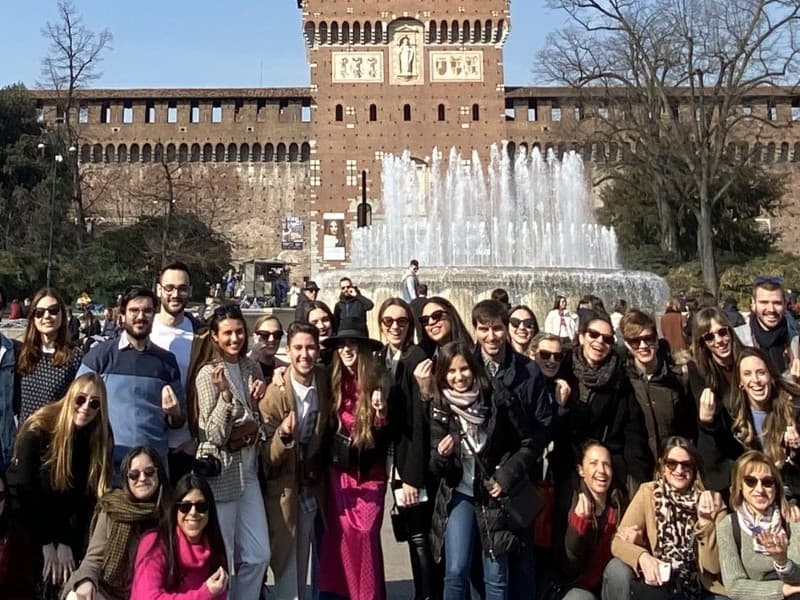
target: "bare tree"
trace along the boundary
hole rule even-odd
[[[51,87],[55,92],[59,109],[63,114],[63,126],[62,133],[65,137],[65,146],[78,148],[79,138],[74,121],[76,98],[76,91],[100,77],[99,66],[103,59],[103,53],[109,49],[114,37],[107,28],[99,32],[94,32],[85,25],[81,16],[74,4],[68,0],[59,0],[57,5],[58,19],[54,22],[48,22],[42,30],[42,35],[50,42],[48,54],[42,61],[41,87]],[[86,216],[81,187],[81,178],[76,153],[64,153],[69,156],[68,162],[72,177],[72,195],[75,214],[78,224],[78,244],[82,244],[82,237],[86,230]]]
[[[698,222],[698,249],[705,287],[716,294],[718,283],[714,250],[713,210],[726,193],[731,180],[727,177],[733,160],[746,161],[748,156],[730,156],[727,145],[746,130],[752,136],[753,128],[780,126],[766,114],[744,110],[747,99],[777,93],[776,87],[795,83],[798,69],[798,23],[800,19],[800,0],[559,0],[550,0],[551,7],[565,11],[571,20],[568,27],[550,35],[537,61],[537,69],[546,79],[575,87],[590,101],[598,105],[597,133],[630,149],[628,158],[651,175],[652,186],[659,192],[662,224],[668,224],[675,210],[690,209]],[[662,246],[675,242],[671,232],[662,230]]]

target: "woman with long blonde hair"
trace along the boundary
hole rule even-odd
[[[67,309],[65,302],[55,289],[45,288],[37,292],[33,299],[27,317],[27,325],[22,344],[16,363],[16,371],[19,382],[19,396],[16,402],[19,407],[19,422],[22,423],[38,409],[63,397],[68,387],[73,380],[80,366],[83,354],[80,348],[72,346],[69,339]]]
[[[318,586],[321,598],[370,598],[381,600],[386,598],[385,579],[380,534],[387,477],[385,464],[389,440],[385,397],[382,390],[384,379],[373,354],[382,348],[380,341],[369,339],[363,327],[345,318],[337,335],[326,340],[322,345],[333,350],[331,378],[332,418],[329,429],[332,440],[332,464],[328,470],[327,528],[321,542]]]
[[[23,425],[16,440],[14,456],[9,474],[9,485],[20,511],[19,516],[31,534],[33,545],[35,573],[42,575],[37,587],[37,597],[48,598],[68,579],[85,552],[90,522],[96,501],[111,487],[111,453],[112,445],[105,384],[97,374],[87,373],[74,380],[63,398],[36,411]]]

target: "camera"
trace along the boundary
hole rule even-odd
[[[200,458],[198,458],[193,461],[192,470],[195,474],[206,478],[220,476],[222,468],[221,461],[216,457],[210,454],[205,454]]]

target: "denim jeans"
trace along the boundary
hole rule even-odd
[[[454,491],[449,510],[449,514],[444,536],[445,568],[444,591],[444,600],[467,600],[470,588],[470,570],[473,546],[480,541],[476,517],[476,510],[473,499],[458,492]],[[485,588],[487,600],[505,600],[508,586],[508,566],[507,555],[491,558],[484,553],[482,557]]]

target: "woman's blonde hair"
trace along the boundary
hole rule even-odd
[[[787,427],[795,423],[793,411],[793,396],[800,395],[800,389],[785,383],[774,366],[760,349],[747,347],[743,349],[739,355],[733,375],[731,402],[731,410],[733,421],[732,430],[737,439],[748,449],[752,449],[759,437],[753,425],[750,403],[746,393],[741,386],[740,364],[746,358],[757,358],[763,362],[771,378],[769,394],[765,408],[766,416],[763,426],[763,452],[778,468],[782,468],[787,458],[783,443],[783,437]]]
[[[356,380],[358,385],[358,398],[356,408],[354,430],[351,434],[353,446],[361,451],[375,447],[375,442],[372,429],[375,412],[372,406],[371,395],[376,389],[380,389],[382,382],[382,376],[379,365],[368,348],[361,344],[357,344]],[[345,368],[337,350],[333,354],[331,377],[331,392],[333,396],[333,413],[337,414],[342,402],[342,381]],[[388,400],[384,397],[384,406]]]
[[[782,479],[779,468],[762,452],[757,450],[750,450],[741,455],[735,464],[731,475],[730,504],[732,508],[737,509],[744,503],[743,486],[743,480],[745,476],[752,472],[754,465],[761,464],[765,465],[768,469],[771,477],[775,480],[775,496],[774,503],[780,507],[783,505],[784,495],[784,489]]]
[[[18,434],[14,454],[18,455],[19,441],[27,431],[38,431],[50,437],[49,444],[44,457],[43,468],[49,469],[50,485],[54,490],[63,492],[71,488],[73,483],[73,475],[71,471],[75,429],[74,424],[74,416],[77,408],[75,400],[87,384],[95,385],[100,401],[100,405],[94,418],[86,427],[90,429],[89,452],[90,465],[87,491],[95,494],[99,499],[111,486],[111,463],[112,447],[108,415],[106,387],[100,376],[95,373],[86,373],[76,378],[69,387],[63,398],[39,409],[26,420]]]

